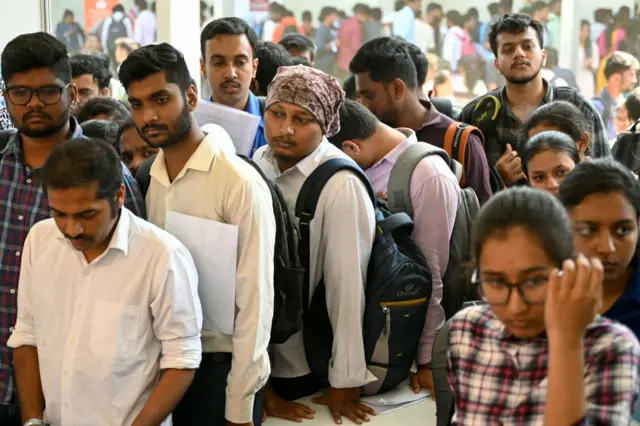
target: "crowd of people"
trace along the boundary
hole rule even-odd
[[[4,100],[12,128],[0,132],[0,421],[2,425],[82,424],[259,426],[271,416],[302,422],[327,409],[337,424],[369,422],[376,413],[359,398],[408,382],[415,393],[427,388],[438,399],[436,365],[445,365],[455,407],[451,424],[630,425],[640,391],[640,273],[638,261],[640,202],[635,125],[640,119],[640,93],[637,89],[638,60],[619,45],[605,57],[605,85],[593,100],[569,85],[554,84],[543,71],[551,54],[544,47],[557,30],[538,13],[513,14],[502,1],[498,15],[478,31],[495,60],[495,72],[505,80],[458,110],[446,96],[434,96],[423,89],[438,61],[429,60],[456,30],[422,48],[415,39],[421,1],[408,1],[388,18],[360,4],[350,19],[331,7],[323,9],[317,29],[308,13],[300,26],[291,12],[276,3],[258,32],[241,18],[207,19],[200,36],[201,71],[211,96],[200,93],[181,52],[166,42],[130,49],[114,71],[107,57],[86,53],[69,55],[72,21],[63,41],[45,32],[19,35],[3,48],[0,60]],[[245,153],[222,124],[199,125],[194,112],[205,101],[260,117],[253,143]],[[209,264],[230,246],[236,274],[231,282],[213,282]],[[231,225],[238,239],[217,239],[212,223]],[[229,294],[232,285],[233,308],[228,319],[213,307]],[[438,29],[443,8],[427,5],[426,22]],[[439,333],[447,333],[443,360],[436,349]],[[189,240],[175,227],[193,227]],[[311,405],[296,402],[318,392]],[[116,78],[124,94],[113,93]]]

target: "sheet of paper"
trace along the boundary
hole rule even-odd
[[[365,403],[364,404],[369,406],[374,409],[377,415],[381,415],[390,413],[398,410],[415,404],[423,401],[427,398],[426,396],[414,401],[403,403],[398,404],[380,405],[376,405]]]
[[[372,396],[366,396],[361,398],[362,402],[368,405],[375,406],[393,405],[404,404],[417,401],[426,398],[429,394],[428,390],[423,389],[416,395],[411,388],[409,379],[408,379],[395,388],[386,392]]]
[[[203,316],[203,328],[229,335],[233,335],[235,314],[235,298],[238,230],[236,226],[174,212],[167,212],[165,226],[166,230],[182,242],[192,255],[199,275],[199,282],[198,291],[202,306]]]
[[[244,111],[203,100],[199,100],[194,113],[197,122],[200,127],[213,123],[218,125],[225,129],[230,136],[234,144],[238,154],[249,155],[260,123],[261,117],[250,114]]]

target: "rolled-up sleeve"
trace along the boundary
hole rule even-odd
[[[34,228],[31,233],[27,236],[23,249],[19,281],[17,303],[18,301],[17,321],[14,330],[7,343],[7,346],[13,349],[24,346],[36,346],[36,337],[33,317],[29,294],[31,290],[32,282],[31,276],[33,253]]]
[[[200,301],[198,295],[198,274],[192,258],[187,249],[176,241],[164,252],[160,256],[153,279],[152,288],[152,297],[150,306],[153,317],[153,328],[155,336],[162,342],[162,355],[160,362],[160,369],[195,369],[199,367],[202,355],[201,334],[203,317]]]
[[[237,424],[251,422],[255,395],[266,383],[270,374],[270,365],[268,351],[273,313],[274,293],[273,285],[274,267],[275,233],[276,226],[270,191],[264,181],[257,174],[255,180],[247,181],[229,202],[225,214],[229,219],[228,223],[238,226],[239,230],[236,288],[236,314],[233,338],[233,360],[227,383],[225,415],[227,420]]]
[[[326,290],[327,308],[334,335],[331,360],[329,367],[329,382],[333,388],[351,388],[360,387],[377,379],[367,370],[362,331],[362,326],[365,304],[364,288],[367,276],[367,270],[373,243],[375,228],[375,215],[372,202],[362,182],[356,177],[339,178],[347,172],[340,172],[330,180],[325,188],[326,192],[335,194],[332,199],[328,200],[324,211],[322,236],[323,240],[322,246],[328,248],[324,258],[323,273]]]

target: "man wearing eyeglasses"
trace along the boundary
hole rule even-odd
[[[18,36],[5,46],[1,56],[1,73],[6,86],[3,96],[11,119],[17,131],[0,132],[0,426],[11,426],[20,424],[11,352],[6,346],[16,321],[18,283],[23,246],[28,232],[35,223],[51,217],[46,196],[41,187],[40,170],[54,147],[68,139],[82,137],[82,130],[71,114],[71,106],[78,96],[77,88],[71,81],[71,65],[66,46],[47,33],[32,33]],[[126,190],[125,206],[139,216],[144,216],[144,204],[134,179],[123,165],[123,179]]]

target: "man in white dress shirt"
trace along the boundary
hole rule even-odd
[[[375,380],[366,365],[362,331],[362,319],[364,311],[364,286],[373,242],[375,225],[374,208],[365,186],[356,175],[348,171],[340,171],[330,178],[320,196],[315,217],[310,223],[310,297],[323,277],[326,288],[327,307],[334,334],[332,357],[328,370],[328,377],[319,378],[312,375],[307,361],[301,331],[281,345],[274,345],[274,369],[265,401],[267,415],[298,421],[314,416],[311,408],[291,401],[317,392],[325,381],[329,383],[328,394],[315,401],[328,406],[337,423],[343,415],[355,422],[367,421],[372,410],[359,403],[360,387]],[[300,65],[295,67],[281,67],[270,86],[265,111],[265,129],[268,145],[256,151],[254,159],[265,173],[281,190],[291,217],[295,218],[296,199],[304,182],[319,165],[332,158],[350,158],[326,139],[339,131],[339,110],[344,98],[344,93],[334,78],[318,70]]]
[[[171,425],[171,412],[185,393],[201,360],[200,335],[202,316],[197,290],[198,275],[189,251],[171,235],[134,215],[122,205],[125,193],[119,156],[109,144],[101,140],[75,139],[56,146],[41,171],[53,218],[38,223],[30,231],[24,246],[20,276],[17,323],[8,345],[14,349],[14,362],[23,421],[36,425],[42,420],[58,425]]]
[[[192,385],[174,413],[174,425],[227,425],[260,426],[262,415],[263,388],[270,374],[268,349],[273,311],[273,292],[275,221],[270,191],[267,184],[253,167],[224,146],[230,144],[229,136],[221,127],[213,125],[206,138],[192,114],[199,98],[196,89],[191,83],[188,69],[182,54],[170,45],[165,43],[138,49],[129,56],[120,69],[120,79],[127,90],[132,109],[132,119],[146,144],[161,149],[150,168],[150,181],[146,197],[149,221],[163,228],[169,211],[237,226],[239,232],[236,275],[234,332],[232,336],[204,328],[202,333],[203,359]],[[204,312],[210,317],[216,317],[214,312]],[[209,285],[201,281],[200,286]]]

